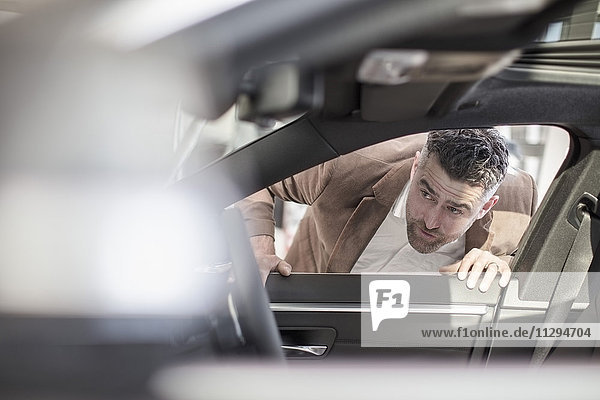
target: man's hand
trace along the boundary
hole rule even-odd
[[[469,289],[474,289],[482,273],[484,274],[479,287],[480,292],[486,292],[489,288],[497,274],[500,273],[501,277],[499,283],[500,287],[505,287],[508,283],[510,279],[511,273],[508,263],[498,257],[487,251],[480,250],[475,248],[468,252],[461,261],[438,269],[442,273],[458,273],[458,280],[464,280],[468,277],[466,284]]]
[[[286,262],[275,255],[274,238],[265,234],[260,236],[256,236],[250,237],[250,242],[255,255],[262,281],[264,285],[268,276],[271,271],[276,271],[285,276],[289,276],[292,269],[289,263]]]

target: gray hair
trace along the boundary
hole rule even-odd
[[[480,129],[461,129],[435,130],[430,132],[426,143],[423,149],[419,164],[420,166],[434,153],[437,157],[442,167],[451,178],[469,183],[474,186],[481,186],[486,194],[491,194],[497,189],[505,177],[508,167],[508,150],[504,139],[496,129],[490,128]]]

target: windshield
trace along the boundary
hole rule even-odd
[[[181,109],[177,109],[174,131],[174,141],[175,163],[171,182],[181,179],[198,171],[211,162],[220,158],[295,120],[295,117],[280,121],[272,120],[267,124],[260,125],[255,123],[239,120],[236,115],[236,106],[232,106],[222,117],[212,121],[200,119]]]

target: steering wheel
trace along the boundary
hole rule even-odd
[[[235,282],[232,292],[235,307],[237,311],[240,328],[247,345],[254,347],[256,353],[259,357],[275,361],[280,361],[284,359],[280,334],[273,314],[269,307],[269,301],[261,280],[257,263],[247,235],[245,225],[240,212],[237,208],[229,207],[223,213],[223,226],[230,252]]]

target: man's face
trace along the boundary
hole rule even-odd
[[[409,242],[414,249],[421,253],[429,253],[434,252],[442,246],[455,240],[464,234],[474,221],[484,216],[498,200],[498,196],[493,196],[489,199],[484,198],[483,188],[450,178],[441,166],[436,155],[431,155],[422,166],[417,166],[421,153],[417,152],[411,171],[411,179],[406,207],[407,233]]]

